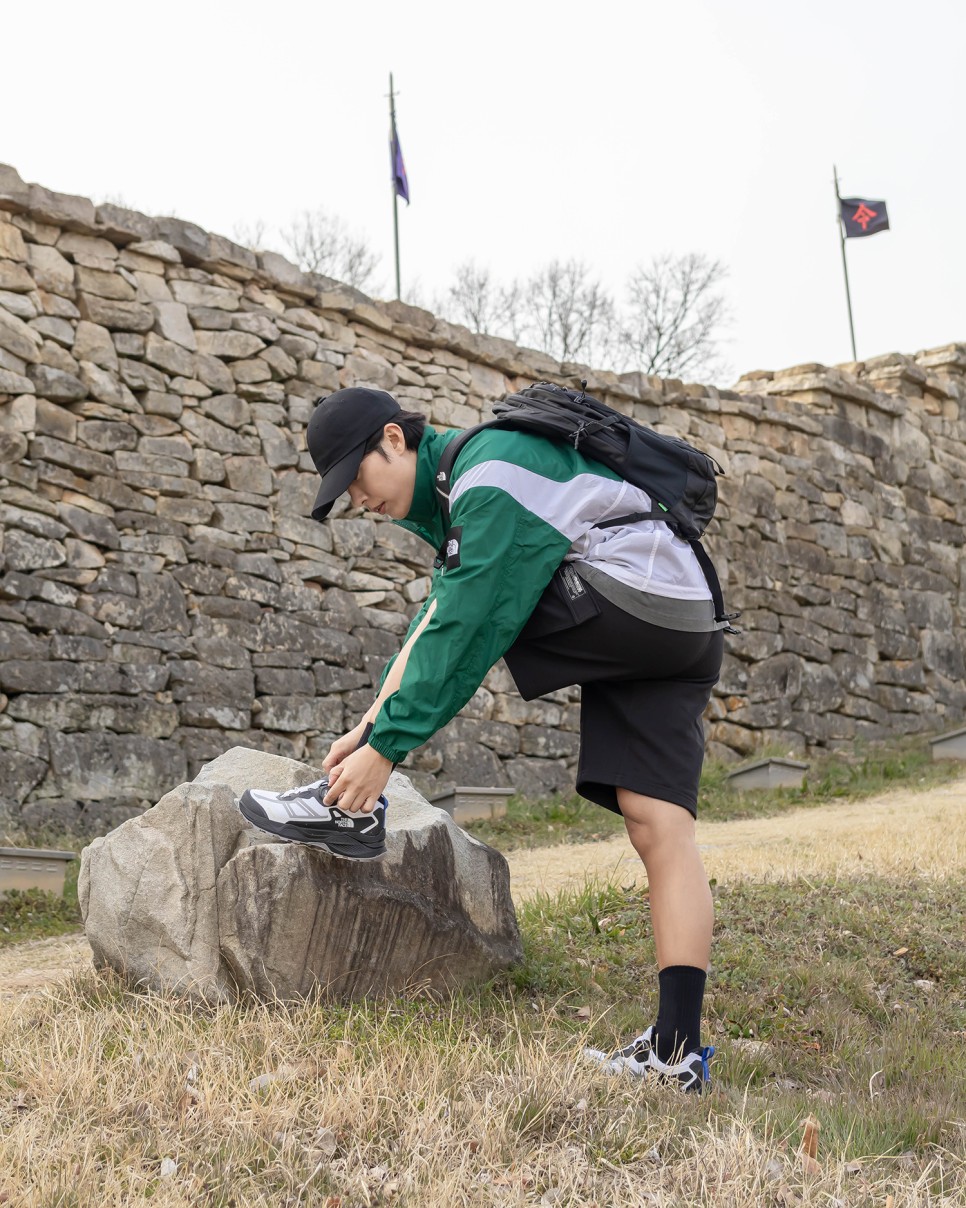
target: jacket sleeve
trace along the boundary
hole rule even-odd
[[[433,599],[432,591],[420,608],[411,622],[400,646],[400,651],[393,655],[386,664],[380,676],[379,687],[381,687],[404,646],[421,623],[423,618]]]
[[[450,524],[461,532],[459,564],[439,573],[430,600],[436,599],[435,614],[413,646],[398,690],[382,704],[368,744],[396,764],[454,717],[482,683],[487,672],[511,646],[569,548],[571,540],[499,488],[481,484],[465,491],[454,503]]]

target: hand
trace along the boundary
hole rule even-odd
[[[358,748],[363,736],[368,720],[364,718],[358,725],[333,743],[322,763],[322,769],[328,775],[333,767],[341,763],[350,754]]]
[[[344,760],[329,769],[329,790],[323,800],[325,805],[335,805],[347,812],[372,812],[385,788],[393,767],[392,762],[367,745],[346,756]]]

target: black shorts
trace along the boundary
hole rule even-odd
[[[722,631],[699,633],[683,632],[655,626],[622,610],[584,583],[588,596],[585,611],[594,614],[576,623],[563,594],[549,588],[504,660],[522,696],[528,700],[568,686],[581,685],[580,744],[576,791],[587,799],[618,813],[617,787],[680,805],[696,816],[698,786],[704,754],[703,713],[719,675],[723,649]]]

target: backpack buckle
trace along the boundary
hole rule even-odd
[[[723,631],[725,634],[737,636],[744,632],[730,623],[741,616],[741,611],[737,611],[732,613],[723,613],[714,619],[718,622],[726,622]]]

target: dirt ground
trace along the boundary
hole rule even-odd
[[[745,821],[697,822],[697,838],[708,874],[721,883],[743,878],[757,881],[805,876],[881,874],[892,876],[918,873],[940,877],[966,872],[966,775],[952,783],[923,791],[897,790],[856,803],[839,803]],[[540,892],[553,893],[592,877],[629,884],[643,876],[643,867],[623,835],[604,841],[510,853],[512,895],[517,902]]]
[[[698,824],[697,837],[709,875],[721,883],[745,878],[757,881],[797,876],[859,875],[876,873],[891,876],[918,874],[943,878],[966,873],[966,775],[951,784],[923,791],[898,790],[856,803],[842,803],[753,820]],[[625,838],[620,837],[600,842],[559,846],[510,853],[511,891],[518,904],[537,893],[553,893],[592,878],[629,885],[643,876],[643,867]],[[84,935],[71,935],[0,948],[0,999],[16,998],[37,991],[90,964],[91,954]]]

